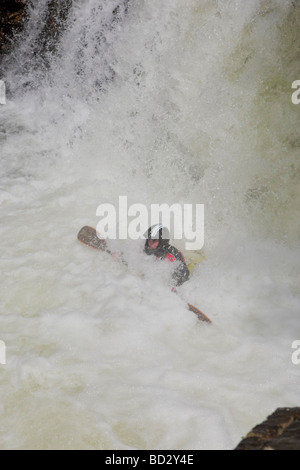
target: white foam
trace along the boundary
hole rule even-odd
[[[6,345],[6,365],[0,366],[1,422],[6,434],[1,448],[184,449],[233,449],[247,431],[279,406],[298,406],[299,373],[292,361],[292,341],[299,339],[298,322],[299,298],[297,232],[297,196],[295,176],[297,129],[293,126],[296,109],[284,107],[289,100],[280,88],[282,77],[278,55],[286,42],[277,25],[285,32],[289,2],[272,2],[270,8],[259,1],[199,4],[198,0],[183,6],[181,2],[156,0],[134,7],[120,26],[102,30],[107,42],[98,56],[93,47],[99,24],[99,2],[77,3],[72,11],[73,20],[59,47],[60,56],[51,62],[51,71],[42,85],[32,66],[27,77],[21,77],[17,59],[6,73],[13,94],[6,107],[1,107],[1,227],[1,339]],[[98,253],[78,243],[75,236],[82,225],[97,225],[96,209],[101,202],[115,203],[126,193],[130,203],[205,203],[205,259],[176,297],[167,287],[168,269],[141,255],[140,243],[117,243],[115,248],[123,250],[129,262],[129,268],[114,262],[107,253]],[[105,94],[95,84],[99,70],[105,71],[109,61],[115,70],[114,82],[104,82]],[[185,308],[188,300],[212,318],[213,326],[202,324]],[[80,51],[88,79],[84,87],[74,59]],[[30,57],[30,37],[13,56]],[[36,90],[22,92],[19,86],[27,80],[35,80]],[[80,40],[86,33],[91,41],[85,50]],[[106,17],[110,16],[110,2],[102,1]],[[272,112],[283,106],[284,119]],[[94,20],[90,19],[91,7],[96,7]],[[32,40],[38,33],[32,26]]]

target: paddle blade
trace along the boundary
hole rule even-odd
[[[199,320],[206,322],[211,324],[212,322],[204,313],[194,306],[190,304],[188,304],[188,306],[189,310],[196,314],[198,316]]]
[[[98,237],[97,234],[96,230],[94,228],[87,226],[83,226],[85,227],[82,227],[77,236],[78,240],[82,243],[95,249],[103,251],[107,251],[107,245],[105,240]]]

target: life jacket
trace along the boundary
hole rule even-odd
[[[169,244],[168,240],[162,240],[156,250],[150,250],[146,240],[144,251],[147,255],[152,255],[161,260],[167,260],[171,262],[178,262],[172,276],[172,280],[174,285],[178,287],[189,279],[190,273],[185,261],[183,254],[175,247]]]

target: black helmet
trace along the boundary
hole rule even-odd
[[[169,231],[167,228],[160,224],[155,224],[149,228],[145,235],[145,238],[155,240],[159,239],[161,243],[162,242],[169,243],[170,238]]]
[[[145,234],[144,237],[146,238],[145,247],[145,252],[148,254],[160,253],[163,249],[169,245],[170,238],[169,231],[167,228],[160,224],[156,224],[152,226],[151,226]],[[153,251],[154,250],[149,250],[148,245],[148,240],[150,239],[155,240],[159,240],[159,244],[157,249]]]

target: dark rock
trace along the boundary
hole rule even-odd
[[[36,57],[41,57],[46,67],[52,55],[56,53],[59,40],[62,34],[67,27],[69,14],[74,0],[49,0],[44,15],[39,19],[43,26],[38,36],[35,40],[35,44],[32,49],[32,54]],[[14,42],[15,35],[22,30],[27,16],[27,6],[35,7],[30,0],[0,0],[0,56],[10,51],[10,47]],[[127,13],[129,6],[130,0],[121,0],[119,5],[115,7],[112,11],[111,25],[112,27],[120,21],[123,12]]]
[[[15,34],[19,32],[22,28],[26,17],[28,0],[0,0],[0,55],[7,52]]]
[[[48,53],[52,54],[56,52],[56,49],[59,38],[65,29],[67,25],[67,20],[71,6],[72,6],[72,0],[65,0],[63,3],[59,0],[50,0],[47,9],[46,16],[43,20],[44,26],[38,39],[38,49],[37,53],[43,57],[45,57]]]
[[[300,450],[300,407],[295,408],[279,408],[262,423],[254,427],[240,443],[235,450]]]

